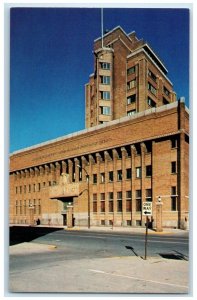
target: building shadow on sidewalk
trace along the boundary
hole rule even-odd
[[[172,252],[168,253],[158,253],[158,255],[159,255],[163,258],[168,259],[179,260],[183,260],[188,261],[188,256],[185,255],[175,250],[172,251],[176,253],[170,253]]]
[[[40,227],[35,227],[17,226],[11,226],[9,229],[9,244],[10,246],[21,243],[25,242],[29,242],[37,238],[48,234],[52,232],[62,230],[62,228],[58,228]]]

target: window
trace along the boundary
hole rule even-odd
[[[146,167],[146,177],[151,177],[152,175],[152,167],[153,166],[149,165],[147,166]]]
[[[105,181],[105,173],[101,173],[100,176],[101,174],[101,183],[104,183]]]
[[[18,213],[18,200],[16,200],[15,209],[16,209],[15,212],[16,216]]]
[[[176,163],[174,160],[172,163],[171,161],[171,173],[175,174],[177,172]]]
[[[97,182],[97,174],[93,174],[93,183],[96,184]]]
[[[18,190],[17,186],[15,189],[15,193],[17,194]]]
[[[109,171],[109,182],[113,182],[113,171]]]
[[[101,106],[101,114],[104,115],[110,115],[110,111],[111,113],[110,108],[110,107],[103,106],[102,108]]]
[[[141,211],[141,190],[136,190],[136,211],[139,211],[137,212]]]
[[[97,194],[93,194],[93,212],[96,213],[97,211]]]
[[[26,193],[26,185],[24,185],[24,193]]]
[[[136,178],[141,178],[141,167],[137,167],[136,170]]]
[[[134,94],[128,97],[127,98],[127,104],[130,104],[135,102],[136,100],[136,94]]]
[[[101,68],[106,70],[110,70],[110,63],[105,62],[101,62],[100,64]]]
[[[135,87],[136,85],[136,79],[135,79],[133,80],[132,80],[128,82],[127,83],[127,90],[129,90]]]
[[[163,104],[165,105],[169,104],[169,101],[163,97]]]
[[[24,200],[24,215],[26,215],[26,206],[27,208],[26,204],[26,200]]]
[[[101,83],[103,84],[110,85],[110,76],[101,76]]]
[[[176,138],[172,138],[171,141],[171,148],[177,148],[177,139]]]
[[[109,212],[113,212],[113,192],[109,192]]]
[[[171,189],[171,209],[172,211],[176,211],[177,209],[177,197],[176,190],[176,186],[172,186]]]
[[[38,185],[38,191],[40,191],[41,186],[39,182]],[[49,181],[49,183],[50,183],[50,182]],[[50,184],[49,185],[50,187]]]
[[[20,195],[22,192],[22,186],[20,186]]]
[[[29,183],[29,194],[31,191],[31,185]]]
[[[117,170],[117,180],[120,181],[122,180],[122,170]]]
[[[127,168],[129,169],[126,169],[126,179],[131,179],[132,173],[131,172],[131,168]]]
[[[128,69],[127,70],[127,75],[134,74],[135,72],[135,66],[131,67]]]
[[[153,87],[153,85],[148,82],[148,91],[149,89],[151,93],[155,95],[156,95],[157,90],[155,89],[157,88]]]
[[[35,184],[33,184],[33,192],[35,192]]]
[[[148,74],[156,83],[156,78],[157,80],[156,76],[152,71],[148,70]]]
[[[136,112],[135,108],[134,110],[127,111],[127,116],[130,116],[135,114]]]
[[[38,214],[41,215],[41,202],[39,198],[38,203]]]
[[[122,192],[117,192],[117,212],[122,212]]]
[[[36,214],[36,202],[35,198],[33,204],[34,210],[34,214]]]
[[[126,212],[131,212],[131,200],[132,196],[131,191],[126,191]]]
[[[146,189],[146,201],[152,201],[152,189]]]
[[[110,100],[110,92],[108,91],[101,91],[101,99],[106,100]]]
[[[20,216],[22,213],[22,200],[20,200]]]
[[[148,96],[147,102],[150,107],[156,107],[156,102],[154,101],[149,97]]]
[[[101,204],[100,209],[101,207],[101,212],[105,212],[105,193],[101,193],[100,196],[101,203],[99,204]]]
[[[166,95],[169,97],[170,93],[168,89],[164,86],[163,89],[163,91],[165,94]]]

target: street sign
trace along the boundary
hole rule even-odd
[[[143,206],[142,211],[143,215],[149,216],[152,215],[152,202],[143,202]]]

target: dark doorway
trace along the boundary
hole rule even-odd
[[[67,224],[67,215],[65,214],[63,214],[63,226],[66,226]]]

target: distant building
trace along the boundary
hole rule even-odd
[[[153,213],[150,219],[153,227],[155,226],[156,212],[156,203],[160,195],[163,205],[163,211],[162,222],[164,227],[187,228],[189,213],[188,209],[189,193],[189,112],[183,100],[176,101],[176,95],[173,89],[173,85],[167,77],[167,69],[147,43],[142,40],[138,40],[134,32],[126,34],[121,27],[117,27],[94,41],[94,73],[90,75],[89,82],[86,86],[86,129],[54,140],[14,152],[10,157],[10,224],[29,224],[39,219],[42,224],[76,226],[143,226],[146,218],[142,213],[142,203],[152,201]]]

